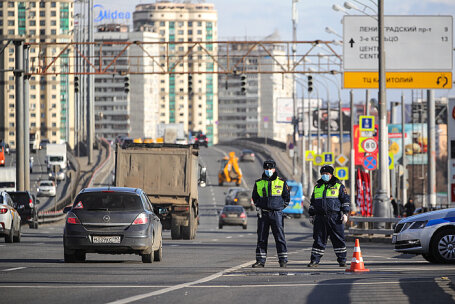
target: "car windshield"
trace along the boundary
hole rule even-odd
[[[249,150],[243,150],[242,153],[245,154],[250,154],[254,152],[250,150]]]
[[[239,190],[236,195],[238,199],[239,198],[242,198],[249,197],[249,192],[245,191]]]
[[[41,181],[40,186],[53,186],[53,183],[49,181],[50,182],[42,182]]]
[[[138,195],[130,193],[114,192],[94,192],[90,193],[83,193],[79,195],[76,199],[74,203],[74,207],[81,202],[84,210],[99,210],[122,211],[134,211],[143,209],[140,197]]]
[[[0,204],[3,204],[3,196],[0,196]]]
[[[49,161],[54,162],[63,161],[63,156],[51,156],[50,158],[49,156]]]

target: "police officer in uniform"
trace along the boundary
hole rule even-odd
[[[276,164],[274,160],[266,160],[263,165],[264,171],[261,179],[256,180],[253,191],[252,196],[253,201],[258,211],[258,224],[257,232],[258,238],[256,252],[256,263],[252,265],[253,268],[264,267],[266,261],[269,231],[271,228],[275,241],[280,267],[286,267],[287,261],[287,248],[285,239],[283,218],[283,214],[282,210],[288,206],[290,199],[289,189],[285,180],[277,176],[276,169]]]
[[[347,252],[345,243],[344,232],[344,224],[346,223],[350,208],[349,196],[343,184],[333,175],[334,169],[330,166],[326,165],[321,168],[320,172],[322,176],[317,182],[314,188],[309,209],[309,214],[314,225],[313,232],[313,237],[314,241],[311,253],[311,260],[307,267],[315,267],[319,264],[320,260],[324,253],[328,237],[330,237],[340,267],[346,266],[346,256]]]

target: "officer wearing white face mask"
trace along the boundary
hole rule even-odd
[[[258,227],[257,232],[258,238],[256,252],[256,263],[252,265],[253,268],[264,267],[267,256],[267,249],[269,232],[271,228],[275,241],[280,267],[286,267],[288,259],[286,242],[285,238],[283,220],[283,214],[282,210],[288,206],[290,199],[289,187],[287,186],[286,181],[278,177],[276,171],[276,165],[274,160],[266,160],[263,165],[264,171],[261,179],[256,180],[252,195],[253,202],[258,209]]]
[[[311,217],[314,225],[313,232],[314,241],[311,253],[311,260],[307,267],[315,267],[319,264],[320,260],[324,253],[328,237],[330,237],[340,268],[346,266],[346,248],[344,234],[344,224],[346,223],[350,208],[349,196],[344,186],[333,174],[334,170],[331,166],[325,165],[320,170],[321,176],[314,188],[309,209],[309,214]]]

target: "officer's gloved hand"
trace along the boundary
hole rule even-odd
[[[314,216],[310,216],[309,219],[310,222],[313,226],[314,222]]]
[[[346,214],[343,214],[342,217],[342,223],[345,224],[347,223],[348,217]]]

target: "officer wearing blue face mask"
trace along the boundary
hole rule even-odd
[[[278,177],[276,171],[276,163],[272,160],[266,160],[263,165],[264,171],[261,179],[256,180],[253,191],[252,196],[253,201],[258,210],[257,232],[258,238],[256,252],[256,263],[252,265],[253,268],[264,267],[267,256],[267,252],[269,232],[271,228],[275,240],[277,253],[279,261],[280,267],[286,267],[287,261],[287,249],[284,231],[283,216],[282,210],[288,206],[290,199],[289,187],[287,186],[286,181]]]
[[[346,266],[346,248],[344,234],[344,225],[347,221],[347,216],[350,210],[350,205],[349,196],[343,184],[333,174],[334,170],[331,166],[325,165],[320,169],[321,179],[317,181],[311,199],[309,210],[309,215],[314,226],[313,231],[313,237],[314,241],[311,253],[311,260],[307,267],[315,267],[319,264],[320,260],[324,253],[328,237],[330,237],[340,268]]]

